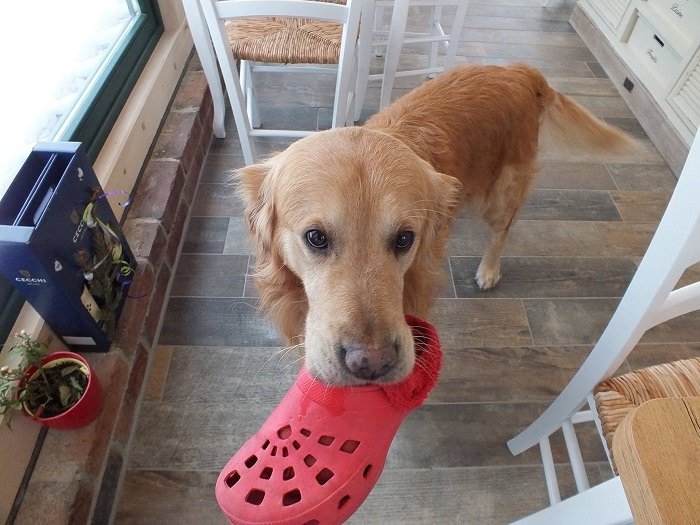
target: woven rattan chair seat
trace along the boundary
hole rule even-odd
[[[342,26],[338,24],[306,19],[273,17],[262,17],[226,21],[226,27],[234,56],[238,59],[260,62],[290,64],[337,64],[339,60]]]
[[[633,409],[648,400],[659,398],[700,396],[700,358],[692,358],[639,369],[601,382],[594,390],[594,396],[604,435],[610,451],[612,451],[612,442],[615,431],[626,415]]]

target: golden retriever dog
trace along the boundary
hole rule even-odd
[[[261,295],[261,303],[290,342],[303,341],[307,369],[321,380],[334,385],[399,382],[411,372],[417,357],[405,313],[426,317],[442,285],[442,261],[452,218],[463,203],[477,211],[491,231],[491,239],[475,276],[479,287],[486,290],[496,285],[500,277],[500,257],[508,232],[526,198],[538,170],[538,146],[545,135],[559,145],[587,151],[614,153],[631,149],[633,143],[625,134],[597,119],[571,99],[551,88],[539,71],[522,64],[507,66],[458,66],[415,89],[369,119],[363,127],[336,128],[303,138],[264,162],[237,170],[237,177],[256,258],[256,283]]]

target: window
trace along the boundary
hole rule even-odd
[[[33,2],[9,2],[3,9],[3,15],[0,19],[0,55],[5,72],[0,88],[5,115],[0,126],[0,196],[4,192],[34,144],[39,141],[66,140],[83,142],[91,160],[95,160],[147,60],[162,32],[162,24],[156,0],[37,0]],[[22,302],[9,284],[0,275],[0,341],[5,341]]]

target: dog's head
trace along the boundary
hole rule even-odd
[[[257,280],[262,303],[290,340],[303,336],[307,369],[322,381],[339,385],[398,382],[409,374],[415,362],[414,340],[403,314],[407,313],[423,315],[436,296],[443,245],[460,188],[457,179],[438,173],[401,142],[384,133],[358,127],[329,130],[306,137],[264,163],[243,168],[236,172],[257,259]]]

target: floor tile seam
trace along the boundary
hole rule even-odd
[[[468,346],[442,345],[443,352],[447,350],[454,351],[464,352],[472,350],[485,350],[489,349],[493,350],[508,349],[559,349],[563,351],[569,350],[573,351],[579,349],[590,350],[594,347],[595,343],[574,343],[552,344],[533,342],[532,344],[502,345]],[[214,349],[222,349],[234,351],[245,351],[258,349],[262,351],[274,349],[286,348],[286,345],[260,346],[223,345],[189,344],[159,344],[159,347],[165,347],[183,351],[187,348],[187,351],[199,350],[206,351]],[[700,344],[700,340],[696,341],[680,341],[666,342],[640,341],[635,348],[639,349],[651,349],[660,345],[669,346],[697,345]]]
[[[191,219],[195,218],[214,219],[229,219],[230,223],[230,219],[241,218],[245,216],[243,214],[237,215],[219,215],[221,214],[213,215],[206,215],[192,214]]]
[[[228,253],[225,251],[183,251],[182,254],[187,256],[194,255],[194,256],[201,255],[218,255],[239,256],[251,256],[252,254],[250,251],[245,253],[233,252]],[[211,241],[214,242],[221,242],[219,241]]]
[[[522,301],[565,300],[605,299],[620,299],[621,296],[610,295],[580,296],[559,296],[554,295],[550,296],[506,297],[437,297],[438,301]],[[171,293],[168,298],[189,299],[203,299],[238,300],[242,299],[247,300],[260,299],[257,297],[243,295],[237,296],[185,295],[178,295]],[[259,306],[251,304],[252,307],[259,309]]]
[[[420,472],[449,471],[453,472],[462,471],[497,470],[543,468],[541,462],[535,463],[522,462],[521,463],[490,465],[477,465],[446,467],[394,467],[388,464],[383,472]],[[127,466],[126,473],[145,473],[149,472],[160,473],[164,472],[185,473],[212,474],[219,475],[222,469],[215,469],[203,468],[199,469],[187,468],[145,467],[141,467]],[[609,464],[605,461],[584,461],[584,465],[595,467],[606,466]],[[559,462],[555,461],[554,466],[568,467],[572,464],[568,462]]]
[[[547,191],[550,192],[572,192],[581,193],[608,193],[608,194],[612,191],[621,191],[616,189],[578,188],[555,188],[539,187],[535,187],[531,190],[530,194],[537,192]],[[527,201],[525,205],[529,204]]]
[[[530,400],[526,399],[520,400],[498,400],[476,401],[439,401],[433,402],[429,398],[423,406],[445,406],[450,407],[458,405],[463,406],[497,405],[541,405],[550,404],[557,396],[555,395],[549,398],[534,399]]]
[[[449,272],[449,278],[451,285],[454,299],[458,296],[456,291],[456,287],[453,268],[452,267],[451,258],[450,256],[446,256]]]
[[[460,407],[501,406],[511,406],[515,407],[537,405],[537,406],[548,405],[558,396],[554,395],[548,398],[500,400],[464,401],[431,401],[429,397],[422,407],[445,407],[449,408]],[[144,400],[144,406],[148,405],[152,406],[167,405],[186,406],[190,408],[206,406],[216,406],[229,407],[232,401],[230,399],[213,401],[208,398],[204,398],[200,400],[195,400],[190,397],[175,396],[166,394],[162,399]],[[231,397],[241,400],[247,399],[240,395]],[[253,385],[261,385],[262,383],[257,381],[250,384]],[[290,387],[292,383],[292,378],[290,378]]]
[[[531,6],[527,5],[515,6],[504,4],[485,2],[476,2],[472,1],[467,11],[466,19],[475,18],[501,20],[503,19],[521,21],[545,22],[566,23],[570,22],[568,16],[565,20],[559,17],[549,18],[551,11],[542,13],[542,6]],[[509,13],[504,15],[493,13],[481,14],[473,12],[474,8],[471,6],[478,6],[493,8],[509,8]],[[521,16],[512,16],[516,13],[511,12],[513,8],[519,9],[524,14]],[[563,32],[576,34],[572,27],[572,31],[567,30]],[[525,16],[525,12],[540,16]],[[548,31],[551,32],[561,32],[563,31]],[[484,29],[491,29],[488,26]]]
[[[559,300],[590,300],[603,299],[607,300],[616,299],[621,299],[621,296],[616,296],[612,295],[608,296],[602,295],[597,295],[595,296],[539,296],[517,297],[453,297],[439,297],[438,300],[442,302],[445,301],[488,301],[532,301]]]
[[[407,472],[416,471],[452,471],[454,472],[462,470],[466,471],[471,470],[505,470],[515,468],[524,468],[522,469],[538,468],[543,469],[542,463],[518,462],[518,463],[487,465],[462,465],[451,467],[436,466],[432,467],[396,467],[389,465],[386,467],[385,471],[399,472],[403,471]],[[607,461],[584,461],[584,465],[591,467],[600,467],[609,465]],[[555,461],[553,465],[561,467],[570,467],[572,463],[568,462]],[[519,457],[514,455],[513,458]]]
[[[283,344],[268,346],[249,346],[233,345],[189,344],[159,343],[157,347],[160,347],[176,349],[189,348],[187,349],[198,348],[206,349],[204,348],[231,349],[253,349],[257,348],[261,349],[284,348],[288,346]]]
[[[525,258],[540,259],[546,258],[547,259],[637,259],[638,255],[558,255],[502,255],[501,259]],[[448,255],[449,258],[476,258],[480,259],[484,255]]]
[[[244,299],[248,300],[255,299],[257,298],[243,295],[239,296],[213,296],[191,295],[178,295],[171,293],[168,298],[189,299],[216,299],[229,300]],[[254,308],[259,309],[257,306]]]

